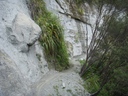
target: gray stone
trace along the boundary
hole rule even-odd
[[[27,87],[27,81],[26,83],[22,75],[22,74],[19,73],[16,68],[15,64],[8,55],[0,51],[0,96],[23,96],[23,94],[25,94],[29,92],[30,88]]]
[[[49,71],[48,68],[46,60],[44,59],[42,47],[40,47],[40,44],[36,44],[41,33],[41,31],[38,25],[30,18],[28,9],[27,8],[26,1],[24,0],[0,0],[0,96],[36,96],[33,94],[35,94],[33,89],[32,86],[33,84],[41,79],[41,77]],[[41,60],[40,62],[36,55],[38,51],[38,53],[42,54],[40,56]],[[41,65],[41,69],[40,67]]]
[[[97,14],[94,14],[94,13],[88,4],[86,2],[83,6],[85,7],[83,8],[82,9],[84,13],[83,17],[84,19],[80,21],[74,19],[76,17],[73,13],[72,10],[70,10],[71,5],[73,1],[74,0],[68,0],[68,3],[67,0],[52,0],[52,3],[51,0],[44,0],[46,4],[48,10],[52,12],[54,14],[60,19],[61,23],[64,28],[64,33],[65,41],[68,42],[67,45],[68,51],[70,58],[78,58],[76,59],[86,58],[86,54],[87,48],[91,40],[92,33],[93,29],[95,26],[96,18]],[[83,22],[81,21],[85,21],[88,23],[86,24]],[[75,12],[77,10],[76,8]],[[74,18],[72,18],[73,16]],[[70,47],[69,45],[70,43]]]
[[[20,50],[18,51],[23,52],[27,53],[29,50],[28,45],[26,43],[23,43],[19,44],[19,46]]]
[[[9,41],[10,42],[13,44],[18,45],[18,48],[20,52],[27,52],[29,48],[28,47],[34,44],[38,39],[41,34],[41,30],[39,26],[29,17],[27,16],[23,13],[18,13],[13,21],[12,26],[10,26],[10,27],[6,25],[7,27],[6,29],[9,36],[8,35]]]
[[[41,29],[40,28],[31,18],[27,16],[23,13],[18,13],[13,21],[12,28],[13,32],[12,33],[16,38],[19,42],[24,42],[29,45],[31,45],[35,43],[39,37],[41,33]]]
[[[83,81],[81,78],[78,73],[80,69],[81,66],[77,62],[71,61],[73,62],[70,62],[74,64],[72,68],[63,72],[58,72],[54,70],[49,71],[47,61],[46,63],[45,57],[43,53],[42,47],[38,41],[38,39],[41,33],[41,30],[37,24],[31,19],[29,14],[29,10],[27,9],[26,0],[0,0],[0,96],[55,96],[59,95],[64,96],[88,96],[88,92],[86,92],[83,86],[82,87]],[[70,16],[71,15],[67,16],[64,14],[60,14],[66,12],[69,14],[73,14],[69,8],[70,4],[65,2],[65,0],[49,0],[45,0],[47,8],[51,10],[56,15],[60,18],[61,22],[61,23],[64,27],[65,32],[64,35],[69,48],[68,50],[71,57],[72,59],[76,56],[84,57],[83,50],[85,47],[86,32],[87,30],[91,38],[91,35],[92,30],[90,26],[77,21]],[[95,16],[93,17],[90,16],[90,23],[88,20],[88,23],[94,24],[95,22]],[[55,2],[59,1],[59,3]]]

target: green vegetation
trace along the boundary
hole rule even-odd
[[[72,90],[70,89],[65,90],[70,93],[72,96],[76,96],[77,95],[73,94]]]
[[[85,83],[84,84],[85,89],[89,90],[87,91],[91,93],[92,93],[97,91],[100,87],[98,81],[99,81],[99,77],[96,75],[93,76],[92,73],[89,77],[88,75],[88,78],[85,79],[87,79]]]
[[[84,7],[83,3],[80,3],[79,0],[73,0],[69,2],[68,0],[69,5],[70,4],[69,8],[73,15],[73,17],[75,17],[77,19],[83,20],[83,18],[85,10],[83,7]]]
[[[36,58],[37,57],[40,62],[41,60],[41,55],[40,54],[36,54]]]
[[[80,73],[81,75],[86,81],[85,85],[84,85],[92,95],[93,96],[128,96],[128,63],[127,65],[128,59],[128,11],[128,4],[127,6],[128,1],[126,0],[86,0],[87,2],[91,4],[95,4],[97,6],[97,10],[99,11],[98,17],[96,23],[97,24],[93,33],[95,35],[93,35],[91,43],[88,49],[88,52],[85,64],[83,66]],[[107,13],[105,14],[101,13],[104,8],[105,5],[106,7]],[[101,26],[99,22],[101,19],[102,17],[104,22]]]
[[[85,60],[84,58],[83,60],[79,60],[80,64],[83,65],[84,65],[86,61]]]
[[[60,95],[59,91],[59,87],[57,85],[52,87],[55,89],[56,95],[57,96],[63,96],[61,95]]]
[[[47,10],[44,2],[42,1],[44,0],[30,0],[30,4],[29,7],[31,11],[31,15],[32,17],[41,28],[42,30],[42,34],[39,41],[40,41],[41,44],[43,48],[45,53],[48,60],[52,60],[55,65],[56,70],[59,70],[60,71],[68,68],[69,67],[69,63],[67,51],[66,46],[64,40],[63,32],[63,28],[60,23],[57,17],[52,14],[52,13]]]
[[[72,90],[71,89],[67,89],[67,92],[72,93]]]
[[[75,4],[80,4],[84,3],[85,0],[73,0],[77,3]]]

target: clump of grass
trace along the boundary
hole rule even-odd
[[[83,66],[86,62],[86,60],[84,58],[83,60],[79,60],[80,64]]]
[[[69,0],[66,1],[70,4],[69,9],[71,11],[73,15],[74,17],[75,15],[75,19],[76,18],[82,21],[82,20],[85,21],[84,18],[85,11],[84,4],[85,3],[81,3],[84,1],[80,0],[71,0],[69,3]]]
[[[49,58],[55,61],[55,66],[56,70],[59,70],[60,71],[68,68],[69,67],[69,63],[67,51],[64,39],[63,32],[64,31],[62,26],[61,26],[60,22],[57,17],[47,10],[45,4],[43,0],[30,0],[30,4],[29,7],[31,11],[31,15],[32,17],[41,28],[42,30],[42,34],[39,41],[40,41],[41,45],[42,45],[45,52],[47,58],[49,59]]]

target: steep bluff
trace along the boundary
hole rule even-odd
[[[72,59],[84,59],[86,56],[86,54],[88,46],[90,43],[92,35],[92,33],[95,27],[96,18],[97,14],[96,10],[93,10],[87,3],[81,4],[76,4],[74,0],[44,0],[47,6],[48,11],[49,10],[59,18],[64,28],[64,32],[65,40],[67,44],[69,55]]]
[[[76,65],[72,68],[63,72],[58,72],[54,70],[49,70],[48,65],[45,59],[42,48],[39,42],[38,43],[38,39],[41,33],[41,30],[39,26],[31,19],[30,12],[27,7],[27,5],[26,0],[1,0],[0,3],[0,96],[55,96],[59,95],[64,96],[87,96],[89,95],[82,86],[83,82],[78,73],[79,72],[78,68],[76,68],[80,66],[79,62],[75,61],[70,62]],[[69,7],[71,5],[67,2],[62,0],[45,0],[48,9],[51,11],[60,18],[60,19],[65,31],[64,35],[68,48],[69,54],[71,59],[76,59],[85,58],[86,54],[86,50],[91,38],[93,27],[94,22],[91,21],[95,21],[95,16],[91,16],[92,13],[87,13],[88,16],[80,18],[74,16],[77,16],[75,15],[74,15]],[[85,6],[89,6],[87,5],[85,4]],[[86,12],[90,12],[89,10]],[[90,19],[94,19],[94,20],[90,20]]]
[[[30,92],[31,90],[30,85],[40,80],[41,76],[45,74],[49,70],[47,66],[47,63],[44,58],[42,49],[38,41],[41,31],[40,27],[30,18],[29,11],[27,7],[26,2],[25,0],[1,0],[0,3],[0,96],[24,96],[22,95],[26,96],[32,92]],[[39,61],[38,56],[40,56],[40,60]]]

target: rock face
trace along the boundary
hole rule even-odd
[[[22,96],[22,94],[26,94],[28,91],[27,92],[27,83],[20,72],[18,71],[16,65],[12,59],[10,59],[10,58],[7,54],[0,51],[0,78],[1,76],[0,81],[0,96]],[[28,88],[29,91],[31,89],[29,88]]]
[[[35,22],[29,18],[25,14],[21,13],[18,13],[13,21],[12,26],[13,27],[9,26],[7,28],[8,40],[15,46],[19,47],[19,49],[18,47],[19,51],[23,52],[27,52],[29,51],[29,47],[33,45],[38,39],[41,33],[41,30],[39,26],[35,24]]]
[[[0,3],[0,96],[33,96],[31,91],[31,87],[29,87],[41,79],[42,76],[44,75],[49,71],[47,63],[44,58],[43,52],[41,47],[38,41],[38,39],[41,33],[41,30],[39,26],[30,18],[28,9],[25,0],[1,0]]]
[[[39,36],[40,38],[41,31],[40,27],[30,18],[29,11],[27,7],[26,0],[0,0],[0,96],[60,96],[58,95],[65,96],[88,96],[88,94],[85,90],[82,85],[82,80],[78,74],[74,70],[70,69],[66,71],[61,73],[54,70],[53,71],[49,71],[47,61],[46,63],[42,48],[39,42],[38,41]],[[67,21],[67,16],[63,15],[62,16],[63,21],[66,17],[66,22],[65,29],[67,25],[67,27],[65,35],[65,37],[67,33],[66,41],[70,41],[66,43],[70,46],[69,51],[70,51],[72,56],[74,56],[82,54],[81,44],[79,39],[77,43],[72,43],[75,42],[74,37],[78,38],[77,31],[74,35],[74,30],[77,26],[76,21],[70,18],[69,17]],[[68,26],[71,25],[73,26]]]
[[[61,23],[64,27],[64,30],[65,40],[67,44],[68,49],[70,57],[73,58],[78,59],[85,58],[86,56],[86,54],[87,48],[91,40],[93,30],[95,26],[96,16],[89,6],[87,3],[86,5],[86,3],[80,6],[81,5],[76,5],[74,4],[74,0],[44,0],[46,4],[48,10],[49,10],[53,13],[60,19]]]

